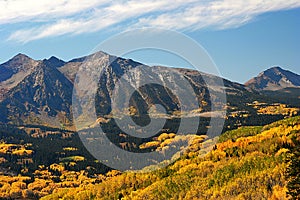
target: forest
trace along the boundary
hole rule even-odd
[[[300,195],[299,188],[299,180],[300,160],[299,156],[300,128],[300,116],[283,119],[263,126],[246,126],[227,131],[219,137],[219,142],[214,146],[212,151],[203,156],[201,152],[204,137],[200,137],[192,143],[184,155],[173,163],[164,168],[149,172],[122,172],[105,168],[105,173],[94,170],[98,167],[86,162],[88,155],[78,154],[78,148],[70,143],[61,150],[67,155],[54,161],[57,163],[39,165],[33,173],[27,173],[34,168],[26,167],[31,165],[30,161],[24,161],[19,174],[13,174],[10,170],[0,176],[0,198],[7,199],[23,198],[28,199],[149,199],[251,199],[299,199]],[[26,143],[17,145],[3,140],[0,146],[1,166],[5,164],[8,159],[19,159],[23,157],[32,158],[36,154],[34,148]],[[161,144],[173,139],[175,135],[165,133],[157,141]]]

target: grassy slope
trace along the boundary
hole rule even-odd
[[[287,166],[286,159],[289,153],[288,148],[294,145],[291,138],[300,132],[300,116],[279,121],[263,127],[244,127],[224,133],[220,138],[220,142],[216,146],[213,151],[208,154],[204,157],[199,157],[197,152],[191,152],[166,168],[149,173],[141,173],[137,174],[129,172],[113,176],[116,172],[112,172],[102,183],[96,184],[82,185],[76,188],[68,189],[57,189],[51,194],[42,199],[122,199],[248,199],[285,199],[286,191],[286,184],[285,171]]]

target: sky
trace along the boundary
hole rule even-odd
[[[23,53],[34,59],[41,59],[48,58],[53,55],[67,61],[73,58],[85,56],[91,52],[97,45],[110,37],[123,31],[130,30],[135,28],[152,27],[174,30],[184,34],[196,41],[206,50],[216,64],[222,76],[233,81],[243,83],[260,72],[273,66],[278,66],[300,74],[300,0],[251,0],[245,1],[223,0],[213,1],[203,0],[132,0],[126,1],[114,0],[45,0],[41,1],[31,0],[0,0],[0,63],[3,63],[18,53]],[[156,60],[152,56],[139,53],[127,55],[133,59],[147,64],[156,63],[172,66],[185,65],[184,63],[179,62],[171,56],[155,56]]]

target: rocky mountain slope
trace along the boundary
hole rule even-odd
[[[1,114],[0,121],[4,123],[20,124],[37,124],[55,127],[72,129],[72,108],[83,118],[90,117],[90,111],[80,107],[72,107],[72,94],[77,72],[80,71],[92,80],[96,81],[97,85],[86,85],[89,90],[96,90],[96,95],[79,94],[80,97],[85,97],[84,107],[94,102],[98,118],[110,116],[112,110],[111,103],[114,94],[118,93],[123,94],[122,98],[117,99],[119,105],[116,113],[128,113],[127,101],[136,111],[129,113],[138,115],[147,114],[152,105],[157,104],[162,105],[169,115],[169,117],[185,109],[195,114],[210,112],[213,106],[217,110],[228,108],[228,112],[245,109],[247,113],[255,112],[254,108],[246,105],[256,100],[270,103],[278,101],[273,99],[267,98],[255,91],[249,91],[244,85],[197,71],[189,69],[181,69],[158,66],[147,66],[129,59],[119,58],[100,51],[91,55],[66,62],[54,57],[42,60],[34,60],[23,54],[19,54],[0,66],[0,108]],[[256,79],[263,83],[267,76],[268,84],[259,84],[260,88],[265,88],[276,80],[283,86],[298,86],[300,81],[299,75],[277,68],[273,68],[261,74],[261,78],[256,78],[245,85],[249,87],[257,87]],[[177,95],[185,96],[187,94],[195,94],[192,98],[186,96],[184,105],[180,107]],[[101,77],[86,66],[102,67]],[[151,83],[158,83],[138,87],[142,79]],[[120,79],[125,88],[117,87]],[[222,96],[226,90],[227,104]],[[133,89],[138,89],[133,95],[129,92]],[[90,101],[93,97],[95,101]]]

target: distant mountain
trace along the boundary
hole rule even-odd
[[[245,83],[245,85],[249,88],[260,91],[264,90],[273,91],[282,89],[287,88],[300,88],[300,75],[294,73],[287,70],[285,70],[279,67],[273,67],[271,68],[266,70],[262,72],[256,77],[253,78]]]

